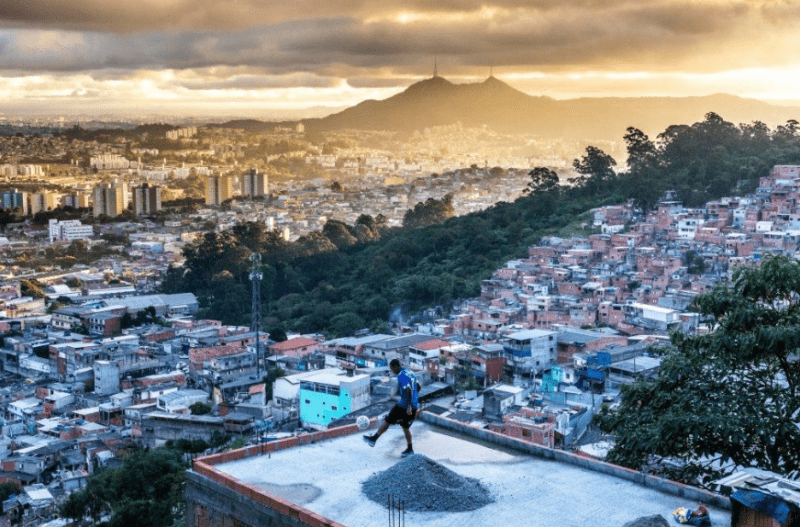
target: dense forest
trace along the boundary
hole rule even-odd
[[[699,206],[712,199],[751,192],[775,164],[800,164],[800,136],[797,121],[791,120],[773,130],[761,122],[736,125],[711,112],[698,124],[670,126],[654,139],[631,127],[624,137],[628,154],[625,170],[617,169],[617,160],[592,145],[572,164],[577,175],[564,185],[556,173],[546,167],[534,167],[526,192],[512,203],[502,202],[482,212],[453,218],[450,197],[418,204],[406,214],[403,228],[387,228],[384,218],[362,215],[353,226],[330,220],[323,229],[289,244],[257,223],[243,223],[226,232],[210,232],[184,249],[185,266],[168,270],[162,288],[164,292],[194,292],[199,298],[202,316],[220,319],[225,323],[249,325],[251,304],[250,253],[262,254],[262,328],[277,338],[288,331],[323,332],[327,337],[345,336],[363,328],[384,331],[388,320],[399,315],[410,316],[432,305],[445,313],[455,300],[479,295],[480,283],[506,261],[524,256],[528,247],[537,243],[543,235],[575,232],[566,229],[588,219],[588,210],[602,205],[633,202],[642,213],[652,208],[668,189],[687,206]]]

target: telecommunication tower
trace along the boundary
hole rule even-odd
[[[257,376],[260,376],[260,360],[261,356],[260,349],[260,332],[261,312],[260,289],[260,283],[263,276],[261,269],[261,255],[255,252],[250,255],[250,260],[252,264],[251,271],[249,277],[252,282],[252,295],[251,318],[251,323],[250,330],[255,332]]]

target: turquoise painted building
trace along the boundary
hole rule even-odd
[[[370,404],[370,375],[356,375],[348,376],[344,370],[341,374],[324,371],[318,374],[307,377],[301,381],[299,393],[299,416],[303,426],[318,429],[325,429],[334,420],[365,407]]]

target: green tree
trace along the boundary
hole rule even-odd
[[[205,415],[210,413],[212,409],[211,405],[198,401],[190,406],[189,408],[192,415]]]
[[[687,272],[690,274],[694,274],[698,275],[702,274],[705,270],[705,262],[702,256],[693,250],[688,250],[685,255],[686,262],[687,266]]]
[[[277,342],[282,342],[288,339],[287,337],[285,329],[279,325],[270,326],[266,329],[266,333],[268,333],[271,339]]]
[[[65,281],[65,285],[73,289],[79,289],[83,287],[84,286],[84,282],[80,279],[76,277],[68,277]]]
[[[628,155],[627,163],[629,171],[622,177],[624,186],[628,191],[628,195],[643,212],[649,211],[657,202],[665,190],[662,183],[663,179],[655,176],[660,168],[660,158],[658,149],[645,133],[638,129],[629,126],[623,138],[626,143]]]
[[[560,183],[558,174],[554,171],[545,167],[535,167],[529,174],[530,180],[523,192],[535,195],[549,194],[560,190]]]
[[[573,162],[573,169],[580,175],[570,179],[570,182],[574,183],[576,187],[586,190],[589,195],[593,195],[601,191],[606,190],[608,184],[616,178],[616,174],[612,167],[616,165],[616,161],[602,150],[593,146],[586,147],[586,153],[580,160],[576,159]]]
[[[417,203],[413,209],[409,209],[404,216],[403,223],[403,227],[410,228],[422,227],[442,222],[454,215],[453,198],[453,194],[447,194],[440,201],[430,197],[424,202]]]
[[[253,252],[261,252],[267,242],[268,232],[264,223],[248,221],[238,223],[231,229],[238,242],[246,247]]]
[[[530,179],[523,193],[532,195],[532,208],[538,213],[549,216],[554,211],[558,204],[562,188],[561,187],[558,174],[554,171],[545,167],[536,167],[529,173]]]
[[[606,410],[596,418],[601,429],[617,436],[607,461],[636,469],[649,469],[689,483],[707,483],[719,474],[717,467],[729,462],[739,466],[751,466],[782,473],[800,468],[800,430],[795,424],[800,406],[800,363],[795,359],[800,342],[800,263],[784,256],[767,256],[760,267],[736,267],[731,284],[722,285],[696,299],[696,306],[712,325],[712,333],[694,336],[674,334],[671,347],[666,351],[657,377],[624,387],[619,408],[615,411]],[[681,460],[682,469],[671,471],[654,462],[664,458]]]
[[[184,490],[184,472],[188,468],[179,450],[162,447],[157,449],[136,451],[124,459],[123,466],[113,469],[101,469],[90,477],[86,488],[73,492],[59,510],[62,515],[80,521],[87,517],[98,521],[102,514],[111,513],[108,526],[143,527],[170,527],[177,518],[182,517],[185,504]]]
[[[322,228],[322,234],[339,249],[344,249],[358,243],[358,239],[353,235],[349,226],[342,222],[337,220],[329,219]]]
[[[335,316],[330,319],[330,325],[334,336],[340,337],[352,335],[357,331],[364,328],[366,324],[363,318],[352,312],[347,312]]]
[[[0,503],[6,500],[13,494],[19,494],[22,490],[18,484],[11,482],[0,483]]]

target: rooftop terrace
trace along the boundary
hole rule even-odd
[[[425,414],[425,422],[418,420],[412,427],[415,451],[461,475],[479,480],[493,496],[494,502],[478,510],[467,512],[406,512],[405,519],[409,525],[433,527],[483,527],[491,525],[557,525],[561,527],[618,527],[639,517],[659,514],[669,519],[673,510],[681,506],[695,508],[700,500],[709,505],[712,525],[730,526],[730,514],[719,496],[668,481],[661,487],[672,492],[659,491],[659,483],[627,470],[563,453],[573,461],[565,462],[498,445],[432,424],[445,422],[441,418]],[[315,440],[292,438],[294,448],[268,443],[270,452],[256,455],[265,445],[250,448],[249,455],[228,453],[199,460],[194,469],[224,486],[308,525],[343,525],[349,527],[364,527],[384,524],[389,521],[387,508],[368,499],[361,491],[361,483],[375,473],[384,471],[400,461],[405,444],[401,430],[393,427],[371,448],[364,444],[352,425],[325,437],[325,431]],[[605,466],[606,473],[577,466],[594,464]],[[193,522],[188,525],[202,525],[196,514]],[[630,480],[638,477],[644,485]],[[510,440],[512,446],[520,441]],[[616,478],[615,471],[624,476]]]

